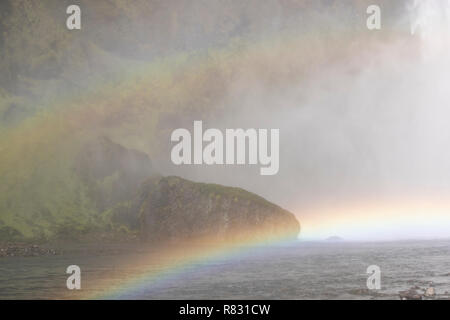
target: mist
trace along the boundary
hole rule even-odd
[[[403,209],[414,206],[416,200],[431,203],[448,195],[450,188],[450,130],[448,126],[449,110],[447,106],[450,97],[449,84],[449,5],[438,1],[411,1],[406,3],[393,22],[374,36],[361,24],[358,31],[351,36],[340,38],[337,46],[319,32],[313,40],[305,39],[305,49],[311,44],[316,51],[313,56],[307,56],[308,64],[302,72],[282,84],[268,85],[267,80],[271,72],[270,62],[260,78],[261,70],[243,72],[227,86],[225,98],[218,102],[227,111],[220,120],[212,119],[205,122],[205,127],[218,128],[280,128],[280,171],[275,177],[260,177],[253,166],[226,166],[166,167],[167,173],[183,175],[191,179],[237,186],[253,191],[285,207],[295,213],[303,225],[306,237],[322,237],[332,232],[349,239],[398,239],[420,237],[445,237],[449,235],[450,225],[439,218],[424,225],[422,219],[406,219],[394,222],[382,213],[373,215],[356,231],[348,226],[338,229],[337,225],[317,234],[308,234],[308,220],[328,219],[334,208],[345,207],[363,220],[368,208],[362,206],[355,212],[354,207],[363,202],[382,208],[388,203],[409,202]],[[315,23],[320,24],[326,16],[326,11]],[[279,42],[277,50],[282,51],[283,42]],[[299,61],[305,55],[298,49]],[[433,214],[425,210],[422,215]],[[274,65],[284,65],[278,61]]]
[[[5,138],[0,148],[16,152],[3,165],[7,174],[23,155],[15,141],[24,142],[27,153],[35,138],[39,142],[54,138],[53,128],[68,127],[65,137],[77,134],[90,138],[95,135],[105,135],[113,141],[148,153],[155,168],[163,175],[177,175],[196,181],[217,183],[247,189],[293,212],[302,225],[301,237],[320,239],[334,235],[350,239],[388,239],[448,237],[450,233],[450,152],[449,103],[450,63],[450,1],[430,0],[378,1],[381,8],[382,30],[368,30],[366,26],[366,10],[372,1],[264,1],[160,1],[139,1],[134,5],[122,6],[120,1],[77,1],[83,9],[82,30],[68,33],[53,26],[64,27],[66,1],[55,1],[33,7],[35,14],[52,17],[38,22],[27,19],[26,11],[9,3],[2,5],[0,31],[18,21],[26,21],[15,32],[5,33],[5,39],[0,39],[2,75],[0,86],[0,132],[14,132],[26,119],[38,114],[43,120],[47,136],[16,134],[16,140]],[[192,128],[194,120],[201,120],[205,129],[280,129],[279,172],[273,176],[261,176],[257,165],[175,165],[170,161],[171,132],[178,128]],[[68,122],[46,121],[47,112],[82,109],[80,113],[59,114]],[[29,41],[19,42],[25,35]],[[12,176],[11,183],[20,184]]]

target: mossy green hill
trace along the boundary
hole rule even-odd
[[[43,176],[38,175],[29,181],[32,187],[24,186],[29,191],[22,207],[15,211],[16,215],[0,214],[0,241],[48,240],[73,240],[138,239],[150,241],[172,241],[212,235],[219,240],[228,240],[232,238],[251,237],[263,232],[259,237],[268,237],[278,235],[294,239],[299,231],[299,225],[293,214],[269,202],[263,198],[242,189],[195,182],[176,177],[163,177],[154,171],[150,159],[145,153],[125,148],[107,138],[102,137],[89,142],[81,148],[75,159],[74,166],[69,170],[71,187],[64,186],[64,170],[47,171],[50,187],[58,190],[57,183],[61,189],[55,194],[45,192],[51,189],[41,191]]]

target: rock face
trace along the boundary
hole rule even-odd
[[[161,177],[153,168],[150,158],[143,152],[126,148],[105,137],[99,137],[81,145],[79,151],[74,157],[74,161],[46,178],[53,183],[50,188],[41,190],[39,197],[29,199],[32,216],[25,216],[16,215],[14,220],[4,218],[0,209],[0,242],[31,240],[71,240],[96,241],[112,239],[123,240],[140,238],[145,240],[163,243],[191,238],[207,237],[221,241],[226,240],[241,240],[245,238],[269,239],[273,237],[295,238],[300,230],[299,224],[292,214],[256,195],[241,189],[211,184],[197,183],[176,177]],[[33,185],[43,185],[41,176],[37,176]],[[31,229],[28,233],[19,231]],[[29,250],[33,254],[38,251]]]
[[[143,186],[135,207],[139,207],[140,233],[143,238],[152,241],[178,241],[188,239],[205,238],[218,241],[269,240],[273,238],[295,239],[300,231],[300,226],[293,214],[275,205],[256,195],[239,188],[226,187],[214,184],[196,183],[177,177],[161,177],[148,180]]]

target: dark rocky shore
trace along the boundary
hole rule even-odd
[[[17,257],[30,257],[57,256],[71,254],[91,255],[118,254],[125,252],[148,250],[151,246],[138,241],[132,241],[128,239],[121,241],[114,241],[104,242],[100,241],[96,242],[68,241],[63,241],[43,243],[38,244],[34,243],[11,242],[7,243],[0,243],[0,258]]]
[[[58,250],[50,248],[44,247],[39,246],[35,244],[0,244],[0,258],[5,257],[16,257],[20,256],[25,257],[48,256],[61,254]]]
[[[450,293],[446,291],[445,293],[440,293],[436,292],[435,288],[434,288],[432,283],[429,284],[431,285],[427,288],[422,288],[417,286],[413,287],[408,290],[402,291],[399,292],[399,298],[402,300],[450,300]]]

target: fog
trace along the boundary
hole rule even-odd
[[[32,7],[37,16],[51,13],[53,20],[28,21],[27,12],[17,5],[12,21],[6,20],[14,7],[5,1],[0,17],[16,28],[0,44],[5,60],[0,59],[0,66],[5,67],[0,80],[0,98],[8,91],[7,103],[0,104],[0,125],[13,127],[23,119],[46,108],[75,109],[80,105],[81,112],[73,117],[79,131],[110,136],[113,141],[148,152],[155,167],[163,174],[179,175],[192,180],[240,187],[256,193],[294,213],[302,224],[304,238],[321,238],[336,235],[349,239],[390,239],[424,237],[448,237],[450,232],[450,129],[448,122],[450,115],[450,1],[430,0],[378,1],[381,8],[381,30],[368,31],[366,9],[373,1],[304,0],[238,1],[154,1],[136,0],[129,6],[120,1],[78,1],[82,9],[82,29],[74,32],[55,28],[53,24],[63,27],[66,2],[55,1]],[[260,176],[260,165],[174,165],[171,160],[170,132],[181,127],[192,131],[193,120],[201,120],[205,129],[280,129],[280,171],[274,176]],[[32,112],[21,105],[22,95],[32,101]],[[45,132],[51,135],[54,124],[50,120]],[[146,67],[156,80],[147,80]],[[23,33],[31,39],[22,42]],[[5,28],[0,18],[0,32]],[[18,21],[26,21],[24,28]]]
[[[220,119],[205,121],[205,127],[218,128],[280,128],[280,171],[275,177],[259,176],[257,166],[230,167],[206,166],[167,168],[170,173],[183,175],[194,180],[215,182],[242,187],[257,193],[295,212],[300,221],[309,221],[312,215],[322,213],[310,209],[317,206],[340,207],[350,203],[371,202],[377,204],[401,200],[414,207],[415,200],[447,196],[450,191],[450,128],[447,123],[450,116],[449,101],[450,65],[449,44],[450,38],[449,1],[411,1],[406,3],[395,22],[379,33],[394,35],[390,38],[374,37],[362,24],[359,36],[352,39],[342,37],[341,46],[355,48],[346,51],[344,56],[334,59],[340,49],[330,45],[317,33],[316,43],[319,57],[307,75],[296,78],[294,82],[281,86],[269,86],[251,74],[243,74],[227,87],[227,97],[221,102],[229,112]],[[380,213],[385,222],[368,232],[369,224],[357,232],[335,228],[327,229],[349,238],[368,238],[387,239],[449,236],[450,227],[440,220],[423,231],[421,218],[410,226],[406,212],[405,221],[396,221],[395,225]],[[334,214],[328,209],[323,220]],[[365,211],[355,212],[356,216],[365,216]],[[304,231],[309,226],[305,222]],[[189,122],[185,122],[190,130]]]

